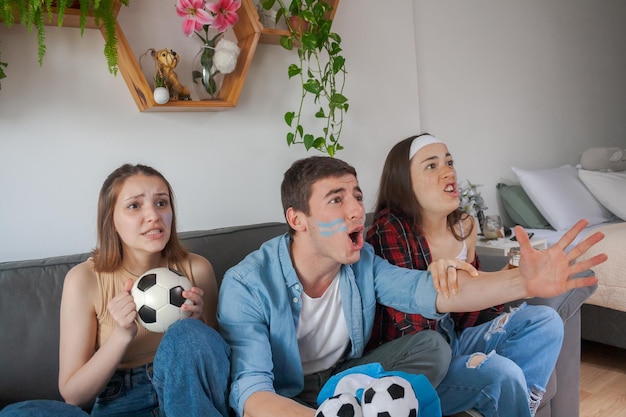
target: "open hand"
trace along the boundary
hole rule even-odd
[[[574,262],[590,248],[604,238],[604,233],[596,232],[579,243],[567,253],[565,251],[588,224],[587,220],[581,220],[568,230],[556,244],[545,250],[537,250],[533,248],[526,232],[522,227],[516,226],[515,233],[521,249],[520,272],[525,279],[526,290],[530,296],[547,298],[555,296],[574,288],[594,285],[598,280],[594,277],[588,277],[573,279],[568,278],[607,260],[607,254],[600,254],[581,262]]]

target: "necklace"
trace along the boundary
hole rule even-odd
[[[138,275],[137,275],[128,270],[123,264],[122,267],[127,273],[128,273],[133,276],[137,278],[140,276]]]

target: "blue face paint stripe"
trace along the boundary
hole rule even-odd
[[[344,225],[338,229],[327,231],[320,231],[320,234],[323,236],[327,237],[331,236],[336,233],[343,232],[347,231],[347,227]]]
[[[339,218],[330,222],[317,222],[320,229],[319,234],[325,237],[332,236],[334,234],[347,231],[347,227],[342,218]]]
[[[339,218],[335,220],[330,222],[324,223],[326,222],[318,222],[318,226],[322,228],[326,228],[327,227],[329,228],[335,226],[335,225],[343,223],[345,221],[341,218]]]

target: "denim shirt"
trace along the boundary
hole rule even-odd
[[[239,263],[226,272],[219,291],[218,318],[220,332],[231,348],[231,379],[230,405],[242,416],[245,402],[251,394],[260,391],[270,391],[289,398],[297,396],[303,390],[303,373],[296,334],[301,306],[302,287],[290,258],[290,237],[286,234],[269,240]],[[436,294],[430,273],[426,271],[405,269],[392,265],[376,255],[369,244],[365,244],[358,263],[341,266],[339,287],[343,306],[343,311],[350,335],[350,347],[345,359],[361,357],[371,332],[377,302],[411,313],[417,313],[430,318],[439,318],[443,315],[436,312]]]

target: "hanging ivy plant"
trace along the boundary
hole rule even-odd
[[[276,22],[284,18],[290,34],[281,37],[280,45],[289,51],[296,47],[298,59],[297,63],[288,66],[288,78],[299,77],[301,88],[301,94],[297,110],[285,112],[284,119],[290,128],[286,137],[288,145],[303,144],[307,150],[313,148],[332,156],[343,147],[339,142],[343,125],[344,114],[349,108],[348,100],[343,94],[346,73],[345,60],[341,53],[341,37],[331,30],[332,21],[329,16],[332,6],[323,0],[293,0],[289,2],[282,0],[261,0],[261,6],[268,11],[278,4]],[[307,99],[312,100],[315,118],[322,123],[321,132],[313,133],[303,127],[303,114],[304,104]]]

